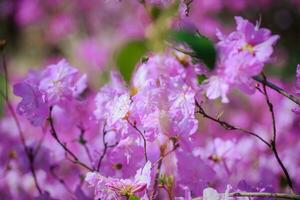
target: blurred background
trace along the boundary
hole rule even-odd
[[[151,22],[142,4],[137,0],[9,0],[0,0],[0,38],[7,41],[6,53],[10,68],[15,76],[23,75],[30,68],[38,68],[65,56],[75,67],[80,67],[97,79],[113,66],[111,59],[114,51],[126,40],[144,36],[146,28]],[[281,35],[272,64],[277,67],[267,68],[267,73],[272,73],[283,79],[293,80],[297,63],[300,63],[300,0],[194,0],[193,0],[187,12],[179,17],[182,22],[192,24],[198,28],[200,32],[214,39],[216,28],[228,33],[234,29],[234,16],[242,16],[254,22],[260,20],[263,27],[271,28],[272,32]],[[169,1],[163,0],[149,0],[145,3],[164,7]]]
[[[75,67],[88,74],[89,85],[98,91],[100,85],[107,81],[109,72],[115,67],[115,55],[122,45],[128,41],[147,37],[153,20],[140,0],[0,0],[0,39],[6,41],[5,54],[10,76],[10,84],[13,84],[26,75],[29,69],[35,69],[42,68],[51,63],[55,63],[64,57]],[[296,67],[300,62],[300,0],[181,0],[178,16],[172,26],[186,26],[195,27],[204,35],[216,41],[215,33],[217,29],[225,33],[231,33],[235,28],[234,16],[241,16],[255,23],[260,23],[262,27],[269,28],[273,34],[281,35],[271,61],[265,69],[266,74],[274,79],[283,80],[290,83],[283,84],[286,89],[293,91]],[[282,124],[284,134],[289,131],[293,134],[291,137],[281,136],[283,150],[285,146],[293,147],[283,152],[283,155],[288,155],[285,161],[290,163],[289,168],[295,170],[291,172],[294,177],[298,177],[299,162],[293,162],[300,150],[298,140],[299,121],[290,110],[295,106],[273,93],[276,98],[279,118],[278,123]],[[269,114],[266,110],[265,99],[258,93],[257,96],[248,96],[250,104],[244,104],[248,100],[239,96],[227,107],[232,109],[226,113],[233,122],[241,122],[243,127],[257,126],[255,130],[263,132],[263,126],[258,126],[255,121],[264,122],[269,119]],[[145,0],[145,4],[162,9],[166,8],[174,0]],[[205,127],[203,122],[202,127],[207,132],[221,133],[223,129],[219,127],[212,129],[211,123]],[[9,122],[3,121],[0,126],[8,132],[7,137],[11,137],[10,133],[11,129]],[[9,144],[8,139],[2,139],[4,149],[10,149],[20,143]],[[272,167],[269,157],[263,158],[262,166]],[[261,171],[261,176],[264,180],[267,173],[272,173],[269,168]],[[257,159],[252,150],[254,143],[249,146],[249,152]],[[293,146],[289,143],[297,143],[297,150]],[[242,143],[241,149],[246,149]],[[0,154],[5,155],[0,148]],[[261,112],[247,112],[257,110]],[[282,175],[278,173],[281,180]],[[249,118],[254,120],[249,122]]]

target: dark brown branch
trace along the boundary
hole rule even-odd
[[[106,154],[108,149],[111,148],[112,148],[118,145],[118,141],[117,143],[112,145],[108,145],[108,143],[106,141],[106,136],[108,132],[112,131],[114,130],[105,130],[106,125],[106,121],[103,126],[102,140],[104,147],[103,151],[100,157],[99,158],[97,166],[97,171],[99,171],[103,160]]]
[[[148,160],[147,151],[147,144],[146,139],[144,135],[137,127],[135,123],[132,123],[128,120],[127,120],[130,125],[138,132],[141,137],[143,141],[144,151],[145,162],[146,164]]]
[[[0,94],[1,96],[4,100],[17,126],[18,131],[22,146],[23,146],[24,150],[29,162],[29,167],[33,177],[35,185],[40,195],[41,193],[42,195],[42,191],[40,186],[39,185],[36,175],[34,164],[35,157],[34,150],[33,150],[26,145],[25,138],[24,134],[22,130],[21,125],[16,114],[14,109],[11,103],[10,103],[8,91],[8,71],[3,50],[5,43],[5,41],[3,45],[2,42],[3,41],[0,41],[0,45],[2,61],[2,67],[4,71],[5,81],[5,93],[1,90],[0,89]]]
[[[39,185],[37,178],[35,169],[34,165],[35,157],[36,159],[34,152],[34,150],[30,148],[27,147],[27,156],[29,160],[29,164],[30,170],[32,174],[34,181],[36,187],[40,195],[41,193],[42,195],[42,191],[40,186]]]
[[[58,135],[54,126],[54,124],[52,116],[52,111],[53,107],[50,107],[50,111],[48,120],[50,124],[50,130],[51,134],[53,137],[58,143],[65,151],[68,154],[73,158],[73,160],[72,162],[81,166],[90,171],[93,171],[93,169],[89,167],[85,164],[79,160],[79,159],[65,144],[59,139]]]
[[[213,117],[207,114],[198,102],[196,100],[196,105],[199,109],[200,110],[196,112],[199,113],[203,115],[203,117],[207,118],[219,124],[224,128],[227,130],[238,130],[256,137],[266,145],[267,145],[270,150],[271,148],[271,150],[275,156],[277,161],[279,164],[287,179],[288,183],[292,190],[293,190],[293,185],[291,179],[287,170],[281,160],[278,154],[274,141],[273,139],[270,143],[268,142],[257,134],[247,130],[240,128],[234,126],[224,121]],[[275,130],[276,132],[276,129]]]
[[[90,163],[92,166],[93,170],[95,170],[95,167],[93,165],[93,160],[89,149],[87,145],[87,141],[84,137],[85,132],[84,128],[83,128],[79,126],[78,128],[80,129],[80,135],[78,140],[79,144],[81,144],[83,147],[89,159]]]
[[[218,119],[207,114],[200,104],[196,101],[196,105],[198,108],[199,110],[195,112],[198,113],[202,114],[202,116],[211,120],[221,125],[224,129],[228,130],[239,131],[243,132],[247,134],[249,134],[257,138],[270,148],[271,148],[271,144],[264,139],[262,137],[255,133],[242,128],[237,127],[232,125],[227,122],[220,119]]]
[[[273,107],[273,105],[270,100],[266,87],[266,86],[264,83],[268,82],[267,81],[266,75],[262,74],[264,82],[263,84],[263,93],[265,97],[266,101],[267,104],[271,115],[272,121],[273,134],[273,138],[271,142],[271,149],[276,158],[276,159],[284,173],[287,180],[287,182],[291,189],[293,190],[293,183],[287,170],[279,156],[277,150],[276,139],[277,135],[276,124],[275,115]]]
[[[152,166],[151,169],[156,165],[157,165],[157,169],[156,173],[153,187],[153,191],[151,195],[151,199],[154,199],[156,197],[157,193],[158,186],[159,182],[160,173],[163,159],[167,157],[170,154],[176,150],[179,146],[178,141],[175,139],[171,138],[170,140],[172,141],[173,148],[166,153],[161,148],[160,157]]]
[[[287,92],[283,89],[271,82],[259,76],[255,76],[252,78],[258,82],[262,83],[262,84],[267,86],[272,89],[284,96],[288,98],[292,101],[299,105],[300,105],[300,99],[293,95]]]
[[[258,192],[233,192],[228,194],[230,198],[231,197],[255,197],[268,198],[285,199],[300,200],[300,196],[295,194],[277,193]],[[196,197],[198,198],[193,198],[193,200],[203,200],[203,198],[201,197]],[[219,195],[223,195],[225,194],[221,194]]]
[[[155,199],[155,198],[157,194],[158,185],[159,181],[160,173],[163,159],[159,159],[158,161],[157,170],[155,176],[154,184],[153,186],[153,190],[151,196],[150,200],[151,199]],[[161,157],[163,157],[162,155]]]
[[[38,143],[36,146],[36,147],[33,153],[34,155],[35,156],[36,156],[40,149],[44,141],[46,135],[46,131],[43,131],[43,134]]]

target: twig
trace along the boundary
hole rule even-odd
[[[273,134],[273,138],[271,141],[271,149],[275,156],[277,161],[282,169],[286,177],[288,185],[289,185],[293,192],[293,183],[287,170],[279,156],[277,151],[276,140],[277,133],[276,126],[275,114],[274,112],[273,105],[270,100],[269,95],[268,95],[265,83],[267,82],[267,80],[266,76],[262,73],[263,79],[263,93],[265,97],[266,101],[267,104],[271,115],[272,121]]]
[[[200,110],[195,112],[198,113],[202,114],[202,116],[211,120],[221,125],[224,129],[229,130],[239,131],[243,132],[247,134],[249,134],[257,138],[270,148],[271,148],[271,144],[264,139],[262,137],[255,133],[242,128],[237,127],[232,125],[227,122],[220,119],[215,118],[207,114],[200,104],[196,101],[196,105],[199,109]]]
[[[156,171],[154,183],[153,187],[153,191],[151,195],[151,198],[149,199],[155,199],[155,198],[157,194],[157,192],[159,180],[160,173],[163,159],[159,159],[157,167],[157,171]]]
[[[79,144],[81,144],[86,152],[87,155],[89,159],[90,163],[92,166],[93,170],[95,170],[95,167],[93,165],[93,161],[89,148],[88,148],[86,139],[84,137],[85,132],[84,128],[83,128],[79,126],[78,127],[80,130],[80,135],[78,140]]]
[[[196,100],[196,105],[199,109],[200,110],[196,112],[199,113],[203,115],[203,117],[207,118],[219,124],[224,128],[227,130],[238,130],[256,137],[257,138],[265,144],[273,152],[275,156],[277,161],[282,169],[287,179],[288,183],[292,190],[293,190],[293,185],[291,179],[287,170],[281,160],[278,154],[274,140],[271,140],[270,144],[269,142],[268,142],[257,134],[247,130],[240,128],[234,126],[224,121],[213,117],[207,114],[198,102]],[[276,132],[276,129],[275,130]]]
[[[178,145],[177,140],[173,140],[171,139],[173,146],[173,148],[169,151],[166,153],[161,149],[160,152],[161,150],[160,154],[160,158],[152,165],[151,169],[156,165],[157,165],[157,169],[156,173],[153,187],[153,191],[151,195],[151,198],[149,199],[154,199],[157,194],[157,190],[158,186],[160,173],[163,159],[167,157],[170,154],[176,150],[179,146],[179,143]]]
[[[162,160],[177,149],[179,146],[179,144],[175,144],[171,150],[164,154],[160,156],[160,158],[156,161],[154,162],[151,168],[151,169],[155,166]]]
[[[33,153],[34,155],[35,156],[36,156],[40,149],[44,141],[46,135],[46,131],[43,131],[43,134],[41,138],[36,146],[36,147]]]
[[[272,89],[284,96],[288,98],[292,101],[299,105],[300,105],[300,99],[293,95],[287,92],[283,89],[271,82],[259,76],[255,76],[252,78],[258,82],[262,83],[262,84],[267,86]]]
[[[108,145],[108,143],[106,141],[106,136],[108,132],[112,131],[114,130],[105,130],[106,125],[106,121],[103,126],[102,143],[103,141],[104,148],[102,153],[100,157],[99,158],[97,166],[97,171],[99,171],[103,160],[106,154],[108,149],[111,148],[112,148],[118,145],[118,141],[117,143],[112,145]]]
[[[193,0],[184,0],[184,4],[186,5],[185,15],[188,16],[189,16],[191,8],[191,3],[192,5]]]
[[[73,158],[73,163],[78,164],[83,167],[90,171],[93,171],[93,169],[89,167],[85,164],[79,160],[79,159],[65,144],[59,139],[58,135],[54,126],[54,124],[52,116],[52,111],[53,107],[51,106],[48,120],[50,124],[51,129],[50,130],[51,134],[53,137],[65,151],[67,153]]]
[[[141,137],[143,141],[144,151],[145,162],[146,164],[148,160],[147,151],[147,144],[146,139],[143,133],[137,128],[136,124],[131,123],[129,120],[127,120],[130,125],[138,132]]]
[[[26,155],[29,161],[29,167],[33,177],[35,185],[40,195],[41,194],[43,193],[40,186],[39,185],[36,175],[34,164],[35,157],[33,149],[30,148],[26,145],[25,138],[24,134],[22,130],[21,125],[16,114],[12,105],[10,102],[9,98],[8,89],[8,72],[6,63],[3,51],[2,42],[1,40],[1,47],[2,67],[4,71],[5,81],[6,86],[5,89],[5,95],[4,93],[1,89],[0,92],[0,94],[6,103],[7,106],[17,126],[17,127],[19,134],[20,139]]]
[[[300,200],[300,196],[295,194],[277,193],[258,192],[233,192],[228,194],[230,198],[231,197],[255,197],[270,198],[285,199]],[[193,198],[193,200],[203,200],[203,198],[201,197],[196,197],[198,198]],[[220,194],[223,195],[225,194]]]

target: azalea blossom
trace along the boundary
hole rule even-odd
[[[19,83],[15,85],[14,86],[14,94],[23,98],[19,104],[18,103],[17,109],[17,113],[21,115],[23,115],[35,126],[43,125],[43,124],[48,116],[48,106],[45,100],[42,95],[36,87],[37,86],[32,86],[31,84],[24,82],[23,83]]]
[[[144,167],[138,170],[137,171],[134,179],[127,179],[107,178],[96,172],[88,172],[86,176],[85,180],[89,185],[95,189],[95,199],[103,198],[108,200],[110,199],[114,199],[117,197],[129,197],[133,195],[137,195],[137,193],[144,192],[146,188],[150,186],[151,178],[151,162],[148,161],[144,166]]]
[[[224,194],[223,195],[217,192],[218,191],[214,189],[210,187],[209,187],[203,190],[203,200],[230,200],[231,198],[229,196],[229,192],[231,188],[232,187],[228,185]]]
[[[57,63],[58,64],[50,65],[42,72],[42,78],[39,84],[39,90],[47,96],[47,99],[50,104],[53,104],[62,102],[68,99],[70,100],[74,95],[74,90],[76,83],[78,79],[78,70],[70,66],[66,61],[67,60],[62,60]]]
[[[223,103],[228,103],[229,101],[227,94],[229,90],[229,84],[224,81],[221,77],[216,76],[212,76],[205,82],[206,86],[206,96],[210,99],[215,99],[221,97],[222,104]]]
[[[220,31],[217,31],[217,35],[220,41],[217,44],[217,49],[219,54],[216,72],[205,82],[207,83],[206,90],[206,96],[210,99],[216,99],[221,97],[224,104],[229,102],[227,95],[232,87],[236,87],[249,94],[253,94],[255,90],[255,84],[251,77],[261,74],[264,64],[268,62],[273,52],[273,46],[279,38],[279,35],[271,35],[271,33],[268,29],[260,28],[258,24],[255,26],[247,20],[240,17],[235,18],[237,26],[236,30],[227,36],[223,35]]]

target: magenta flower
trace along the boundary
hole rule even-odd
[[[217,69],[215,74],[207,80],[204,86],[206,90],[206,96],[210,99],[215,99],[221,97],[223,103],[229,102],[227,95],[232,87],[236,87],[249,94],[255,93],[255,86],[252,77],[260,74],[263,70],[264,64],[269,61],[270,57],[273,52],[273,46],[280,37],[277,35],[271,35],[271,32],[267,29],[263,28],[259,28],[259,23],[255,26],[247,20],[240,17],[236,17],[237,29],[233,32],[226,36],[219,31],[216,33],[220,41],[217,44],[217,48],[219,52],[219,59],[217,65]]]
[[[48,107],[40,92],[37,89],[37,88],[25,82],[20,82],[22,83],[15,84],[14,87],[14,94],[23,98],[19,104],[18,103],[17,109],[17,113],[21,115],[23,115],[30,121],[32,125],[36,126],[43,125],[43,124],[46,119],[48,115]]]
[[[85,84],[85,82],[76,82],[79,78],[78,70],[72,67],[63,59],[64,60],[62,60],[56,64],[51,65],[46,68],[42,73],[42,78],[39,84],[39,90],[44,94],[47,96],[48,103],[52,105],[64,102],[66,100],[71,100],[74,96],[74,94],[78,94],[78,92],[76,92],[76,88],[80,88],[81,92],[83,88],[75,84],[78,83]]]
[[[18,104],[17,109],[17,113],[24,116],[35,126],[42,125],[48,116],[48,111],[50,106],[57,105],[63,103],[67,100],[71,101],[72,99],[76,98],[86,89],[87,85],[87,76],[85,75],[80,76],[77,69],[70,66],[65,60],[61,60],[58,64],[49,66],[44,70],[40,72],[35,72],[31,71],[26,79],[22,82],[14,85],[14,94],[18,96],[22,97],[22,101]]]
[[[221,97],[222,104],[223,103],[228,103],[229,101],[227,95],[227,94],[229,90],[229,84],[224,81],[221,76],[212,76],[205,82],[206,90],[206,96],[210,99],[216,99],[220,97]]]
[[[167,55],[161,55],[150,57],[148,61],[140,66],[139,67],[133,77],[133,86],[136,92],[132,98],[133,102],[131,107],[130,114],[145,132],[147,140],[152,141],[156,138],[158,134],[163,134],[169,136],[175,136],[180,135],[186,137],[196,132],[198,124],[194,114],[195,106],[194,99],[196,93],[193,86],[193,80],[196,80],[192,73],[188,73],[187,69],[173,56]]]
[[[85,181],[90,185],[90,186],[95,188],[95,199],[105,199],[109,200],[111,199],[115,199],[118,197],[129,197],[133,195],[137,195],[136,193],[144,192],[146,188],[150,186],[151,178],[151,162],[148,161],[143,168],[139,169],[136,174],[134,179],[127,179],[107,178],[105,177],[96,172],[91,172],[87,173]]]
[[[38,89],[38,84],[40,79],[40,75],[39,73],[34,71],[30,71],[27,78],[23,81],[14,85],[13,91],[16,96],[18,96],[22,97],[22,101],[18,104],[17,108],[17,112],[19,115],[23,115],[30,121],[32,125],[37,126],[43,125],[44,122],[48,116],[48,107],[47,100]]]
[[[259,23],[255,26],[247,20],[246,20],[241,17],[235,17],[236,22],[237,26],[237,30],[233,32],[227,36],[223,36],[219,31],[217,35],[221,41],[217,45],[221,50],[227,53],[229,52],[229,55],[238,53],[242,52],[246,52],[251,55],[252,55],[253,59],[257,59],[259,62],[264,63],[268,61],[270,57],[273,52],[273,46],[280,37],[277,35],[272,35],[269,29],[263,28],[259,28]]]

